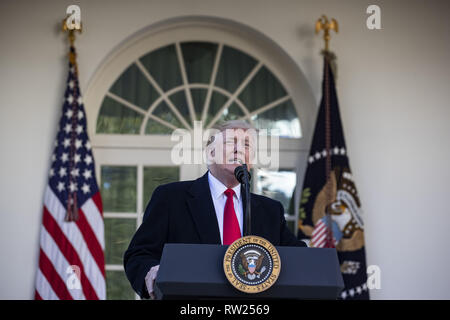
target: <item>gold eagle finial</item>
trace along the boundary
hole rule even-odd
[[[334,30],[337,34],[338,32],[338,24],[337,22],[333,17],[330,21],[326,15],[322,15],[316,22],[315,29],[316,34],[317,34],[322,30],[324,30],[324,35],[323,39],[325,40],[325,51],[328,51],[329,47],[330,34],[329,30]]]
[[[68,22],[69,15],[62,21],[62,31],[68,33],[68,37],[70,42],[70,45],[73,46],[75,39],[75,31],[82,33],[82,25],[80,22],[79,28],[75,27],[69,27]]]
[[[67,32],[70,45],[71,48],[74,47],[75,37],[75,32],[82,33],[82,23],[80,22],[79,26],[75,26],[69,25],[68,21],[69,15],[62,21],[62,32],[66,33]],[[76,53],[71,49],[69,52],[69,60],[74,66],[76,74],[77,72],[78,74],[78,70],[76,62]]]

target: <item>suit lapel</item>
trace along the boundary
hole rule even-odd
[[[187,199],[187,203],[189,211],[193,219],[202,243],[207,244],[221,244],[220,232],[210,190],[208,180],[208,172],[200,178],[195,180],[188,192],[190,196]]]

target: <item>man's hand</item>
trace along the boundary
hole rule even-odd
[[[159,269],[159,265],[156,265],[150,269],[145,278],[145,281],[148,293],[149,293],[150,299],[156,299],[154,292],[154,288],[153,290],[155,280]]]

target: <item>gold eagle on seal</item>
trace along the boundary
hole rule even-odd
[[[266,269],[265,267],[261,267],[264,257],[259,251],[255,250],[248,250],[240,254],[242,264],[244,269],[244,273],[242,274],[246,277],[251,280],[255,279],[256,277],[259,278],[260,276]]]

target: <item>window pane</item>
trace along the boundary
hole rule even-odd
[[[204,104],[206,99],[207,91],[206,89],[191,89],[191,94],[193,102],[197,120],[201,120]]]
[[[110,218],[104,218],[105,232],[105,258],[106,264],[110,264],[123,265],[123,256],[130,242],[132,237],[136,230],[136,219]]]
[[[211,98],[207,116],[206,119],[206,124],[210,124],[209,123],[216,115],[223,106],[228,100],[228,99],[229,98],[222,94],[217,92],[213,92]]]
[[[136,167],[122,166],[101,166],[101,193],[104,211],[107,212],[136,212],[136,197],[137,175],[137,171]]]
[[[157,134],[168,135],[172,134],[173,130],[173,129],[157,121],[150,119],[148,119],[146,126],[145,134]]]
[[[174,45],[170,45],[154,51],[140,58],[141,63],[142,63],[162,89],[164,92],[174,87],[181,85],[182,83],[178,60],[175,47]]]
[[[256,64],[256,60],[244,53],[240,51],[224,45],[223,49],[220,62],[215,84],[220,87],[225,89],[231,93],[235,91],[251,71]]]
[[[160,185],[178,181],[180,180],[179,171],[179,167],[144,167],[144,188],[143,205],[144,211],[151,198],[151,196],[156,187]]]
[[[153,116],[154,115],[178,128],[184,128],[177,116],[176,116],[166,103],[166,102],[162,101],[155,109],[153,112]],[[150,127],[148,123],[147,126],[147,133],[154,133],[171,134],[173,130],[163,125],[156,126]],[[162,129],[159,133],[158,128],[159,126],[163,126],[168,129]]]
[[[187,123],[191,123],[191,119],[187,102],[185,90],[182,90],[175,93],[171,95],[170,96],[169,98],[180,113],[186,121]]]
[[[260,114],[254,115],[252,118],[256,128],[261,129],[277,129],[280,137],[299,138],[301,137],[300,123],[294,106],[290,99],[284,103],[274,107]]]
[[[114,83],[109,91],[121,97],[139,107],[144,110],[147,110],[150,106],[159,96],[157,92],[145,77],[142,73],[140,69],[133,63],[127,70],[125,70],[115,83]]]
[[[106,271],[107,299],[110,300],[135,300],[135,294],[126,276],[124,271]]]
[[[204,42],[188,42],[180,44],[181,46],[184,62],[189,83],[209,83],[216,53],[217,49],[217,45],[212,43]]]
[[[144,116],[132,110],[109,97],[106,96],[103,101],[98,117],[96,129],[97,133],[135,134],[139,134],[141,123]]]
[[[263,169],[256,170],[255,185],[255,193],[260,194],[281,202],[286,212],[294,212],[291,210],[289,210],[292,205],[291,200],[294,194],[294,190],[296,185],[296,174],[294,171],[287,169],[279,169],[278,171]]]
[[[218,121],[218,123],[231,120],[236,120],[244,116],[244,114],[242,110],[236,103],[232,103],[230,107],[229,107],[223,111],[221,117]]]
[[[286,92],[283,87],[278,80],[267,68],[263,66],[258,72],[239,96],[239,98],[249,110],[251,112],[252,112],[286,95]]]

